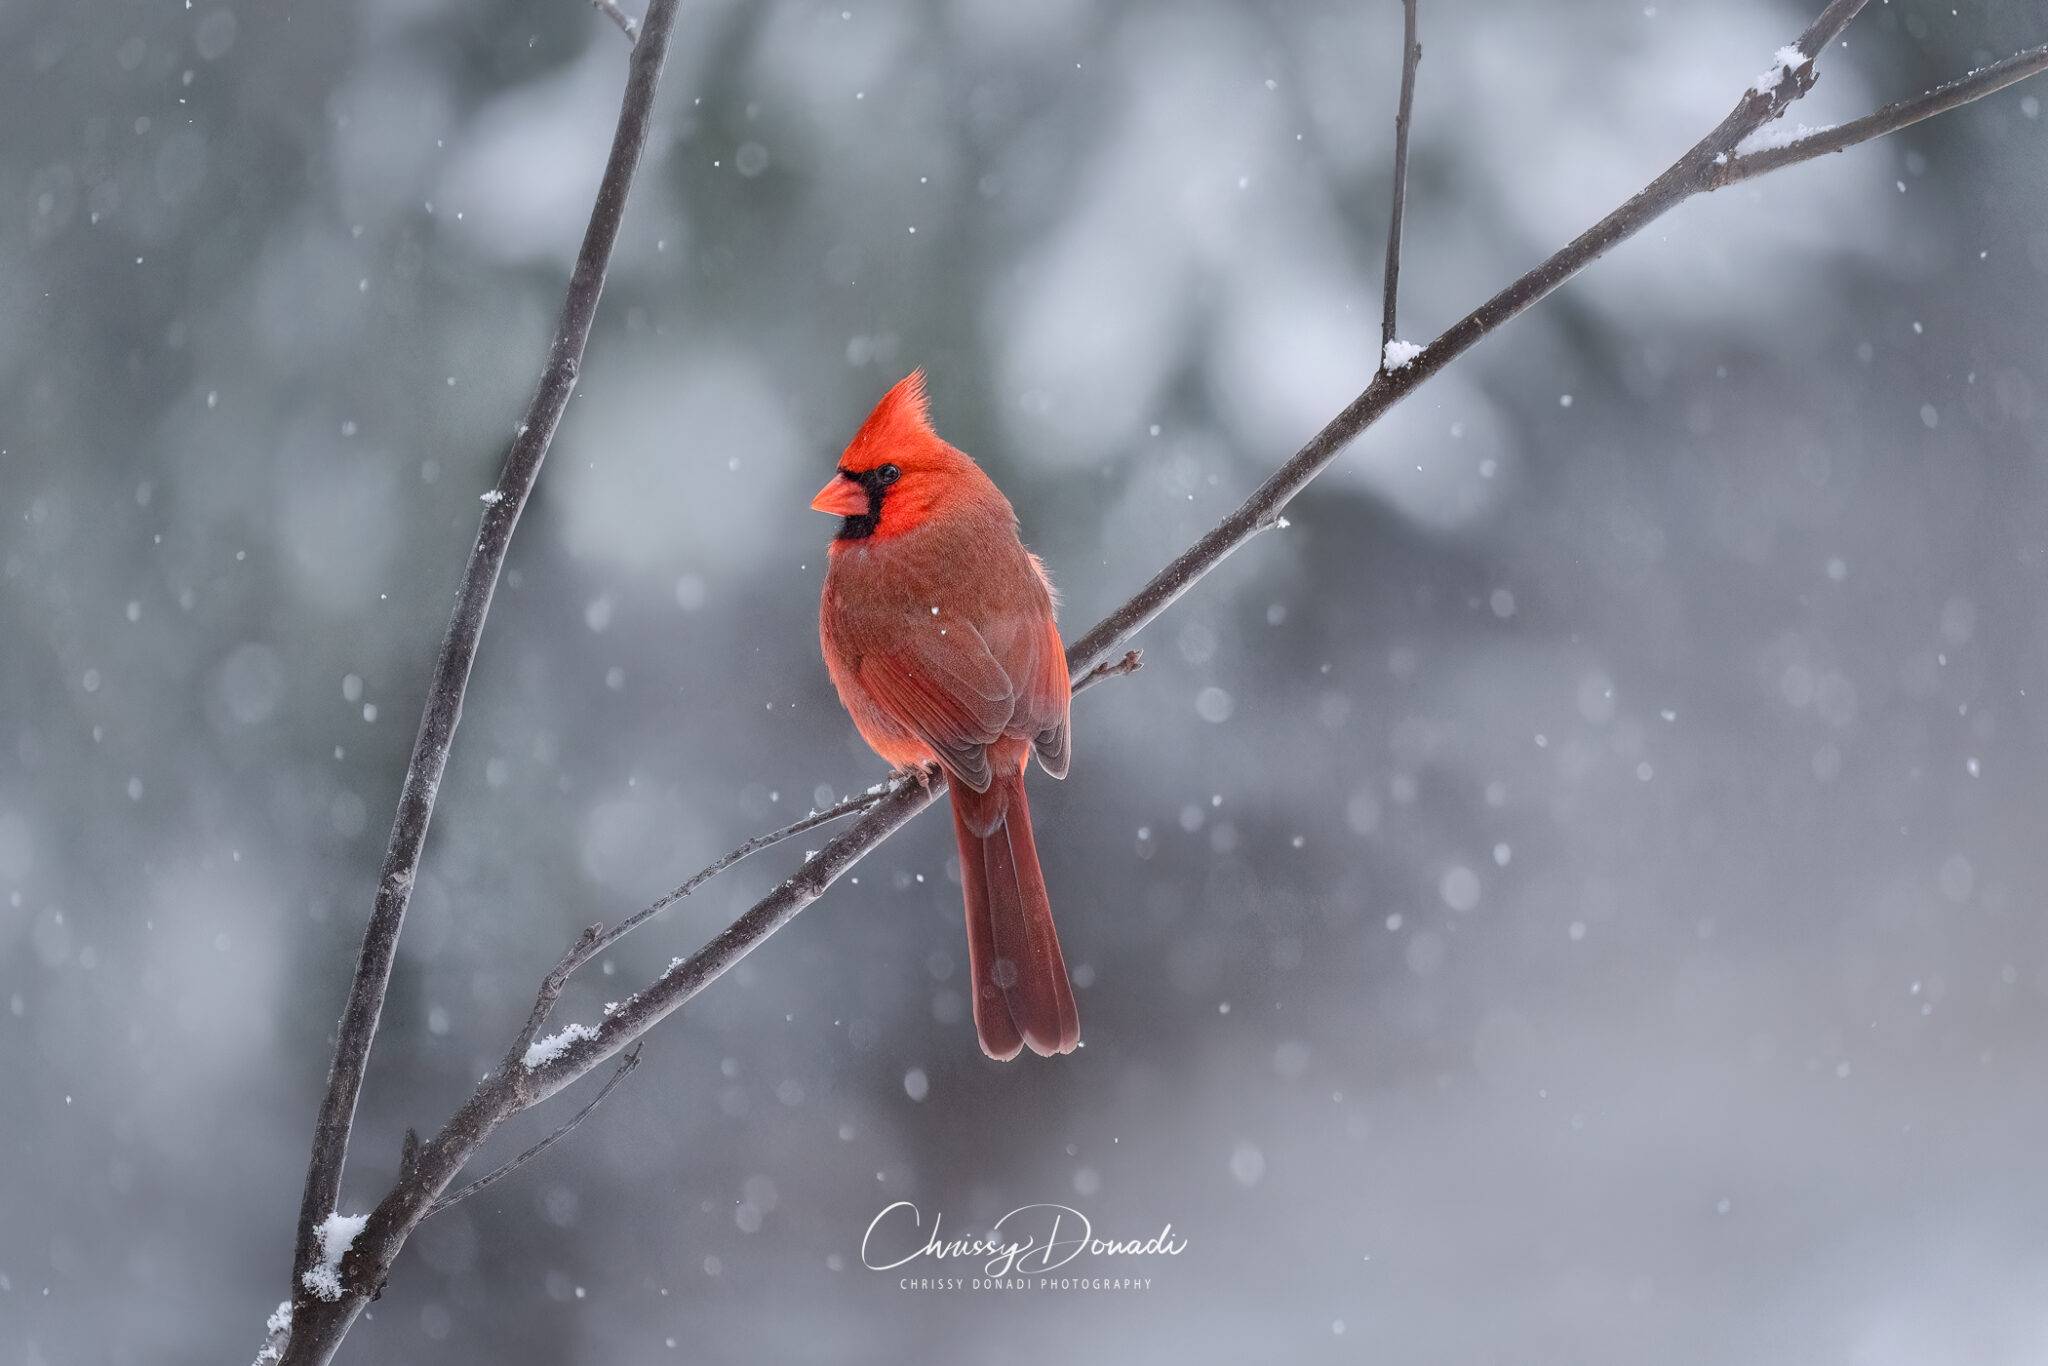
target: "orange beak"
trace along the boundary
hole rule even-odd
[[[866,489],[854,480],[836,474],[810,502],[811,509],[836,516],[846,517],[865,516],[869,510],[869,499]]]

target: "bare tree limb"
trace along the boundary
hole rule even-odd
[[[433,809],[492,597],[510,542],[575,385],[634,173],[642,151],[678,0],[652,0],[645,40],[635,45],[614,140],[539,385],[509,450],[496,486],[484,496],[486,507],[440,651],[406,774],[363,945],[341,1022],[326,1092],[318,1115],[299,1217],[292,1272],[294,1315],[287,1364],[326,1362],[361,1304],[346,1296],[339,1307],[312,1294],[305,1277],[323,1258],[318,1227],[336,1208],[354,1115]]]
[[[1710,188],[1720,188],[1890,134],[1998,91],[2048,68],[2048,44],[2017,53],[1913,97],[1889,103],[1873,113],[1843,124],[1806,133],[1780,145],[1736,152],[1715,169]]]
[[[1404,26],[1402,75],[1395,125],[1395,147],[1392,174],[1390,224],[1387,237],[1383,285],[1382,366],[1388,364],[1388,349],[1397,338],[1397,304],[1405,209],[1408,155],[1415,84],[1421,49],[1417,36],[1419,0],[1403,0]]]
[[[593,7],[616,26],[630,43],[637,42],[639,34],[638,24],[612,0],[591,0]]]
[[[450,1194],[436,1200],[428,1206],[424,1217],[431,1217],[473,1196],[531,1161],[579,1125],[639,1063],[642,1045],[637,1044],[624,1054],[620,1065],[587,1104],[565,1123],[506,1163]]]
[[[379,1202],[341,1264],[342,1302],[300,1301],[287,1361],[324,1364],[419,1222],[429,1214],[499,1123],[563,1089],[622,1052],[797,915],[945,790],[942,776],[925,782],[898,782],[804,819],[802,830],[859,811],[861,816],[696,953],[672,967],[594,1025],[574,1024],[545,1039],[537,1038],[569,974],[594,951],[747,855],[801,831],[795,827],[756,838],[606,936],[597,926],[585,931],[549,975],[512,1050],[431,1140],[419,1145],[400,1181]],[[1348,444],[1415,388],[1615,246],[1682,202],[1724,183],[1739,144],[1812,88],[1817,59],[1866,1],[1831,0],[1795,44],[1780,50],[1773,65],[1714,129],[1624,204],[1450,327],[1400,368],[1379,370],[1356,398],[1232,512],[1067,650],[1075,691],[1137,667],[1137,652],[1115,652],[1201,578],[1261,531],[1283,525],[1282,511]],[[650,97],[676,0],[654,0],[629,84],[627,112]],[[1923,98],[1930,107],[1889,126],[1899,126],[1999,89],[1979,73]],[[2014,80],[2023,55],[1997,67]]]

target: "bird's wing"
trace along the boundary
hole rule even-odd
[[[859,665],[859,681],[889,718],[927,743],[952,776],[975,792],[987,791],[993,776],[986,748],[1007,733],[1016,704],[1016,689],[1007,673],[972,626],[956,620],[944,631],[921,632],[908,641],[863,656]]]
[[[1071,691],[1065,652],[1056,624],[1048,614],[1042,629],[1024,636],[1025,657],[1012,672],[1020,684],[1010,731],[1030,737],[1043,769],[1056,779],[1066,776],[1071,756],[1069,716]]]

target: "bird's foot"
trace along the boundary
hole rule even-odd
[[[942,771],[940,766],[935,761],[922,764],[916,764],[893,770],[891,774],[891,782],[899,786],[908,782],[929,793],[938,780]]]

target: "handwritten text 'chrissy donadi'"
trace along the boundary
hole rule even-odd
[[[1178,1256],[1187,1246],[1187,1240],[1174,1236],[1169,1222],[1157,1236],[1142,1240],[1095,1238],[1089,1218],[1072,1208],[1051,1204],[1026,1205],[998,1219],[985,1237],[944,1240],[941,1231],[942,1214],[935,1214],[929,1235],[921,1244],[915,1239],[923,1224],[916,1205],[902,1200],[885,1207],[870,1224],[862,1241],[862,1263],[874,1271],[900,1268],[921,1257],[939,1260],[954,1258],[983,1259],[985,1272],[992,1277],[1041,1274],[1065,1266],[1080,1256]]]

